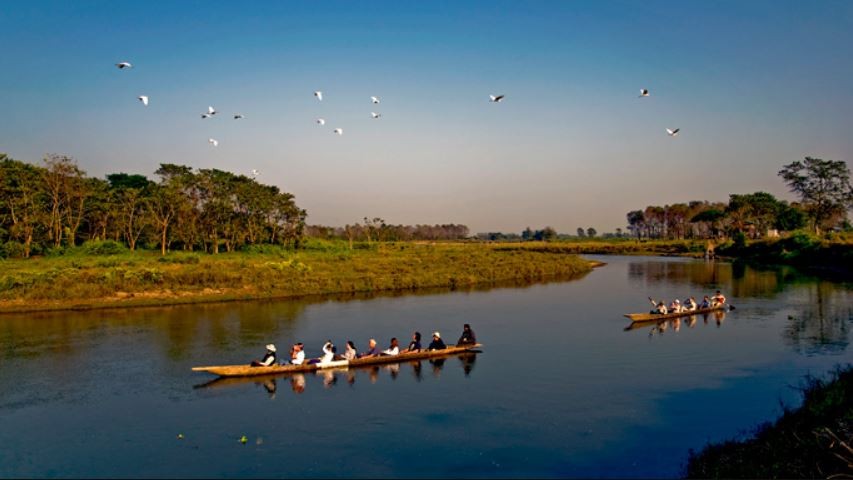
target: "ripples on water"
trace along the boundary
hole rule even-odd
[[[677,476],[690,448],[737,434],[780,413],[779,401],[796,402],[796,389],[804,374],[823,374],[837,364],[851,362],[849,343],[853,314],[851,284],[806,277],[788,269],[762,271],[725,263],[639,257],[601,257],[608,265],[574,281],[462,292],[206,305],[124,311],[69,312],[0,317],[0,477],[21,476],[455,476]],[[371,336],[384,347],[390,337],[408,338],[414,330],[455,340],[463,323],[471,323],[484,346],[482,354],[361,369],[221,381],[189,370],[196,365],[242,363],[261,356],[266,342],[285,346],[302,340],[312,357],[329,336],[339,345],[353,339],[361,349]],[[669,299],[703,295],[720,288],[738,309],[730,313],[632,325],[621,315],[648,310],[647,296]]]

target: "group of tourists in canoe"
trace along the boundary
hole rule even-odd
[[[714,309],[726,305],[726,298],[719,289],[714,296],[705,295],[701,303],[697,303],[694,296],[685,299],[683,303],[678,299],[673,300],[668,307],[664,301],[656,301],[649,297],[649,300],[654,307],[649,314],[659,314],[664,315],[676,313],[684,313],[693,312],[701,310]]]
[[[289,353],[289,359],[278,361],[277,350],[274,344],[266,345],[266,353],[261,361],[255,360],[251,362],[251,366],[260,367],[282,365],[324,364],[335,361],[352,360],[382,356],[392,356],[407,353],[419,352],[425,350],[430,351],[443,350],[447,348],[438,331],[433,333],[432,340],[425,349],[421,345],[421,333],[417,331],[412,334],[412,339],[406,349],[401,349],[397,337],[391,338],[388,349],[380,350],[375,339],[371,338],[368,342],[367,350],[359,354],[353,341],[348,340],[343,354],[337,354],[337,348],[330,340],[326,341],[322,348],[323,355],[319,357],[306,359],[303,343],[299,342],[292,346]],[[470,346],[476,344],[476,337],[469,324],[465,324],[461,335],[456,346]]]

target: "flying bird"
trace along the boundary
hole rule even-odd
[[[128,68],[132,68],[132,64],[128,62],[122,62],[115,64],[117,68],[122,69]]]
[[[325,120],[322,118],[318,118],[317,120],[316,118],[316,123],[320,125],[325,125]]]
[[[680,128],[671,129],[667,128],[666,131],[668,135],[672,137],[677,136],[680,130]]]
[[[371,96],[371,100],[373,104],[379,104],[380,102],[379,98],[375,96]]]
[[[138,97],[138,100],[142,102],[144,106],[148,106],[149,101],[149,97],[144,95],[142,95]]]
[[[201,116],[202,119],[210,118],[211,116],[210,114],[206,113],[202,113]]]
[[[505,96],[506,95],[500,95],[494,96],[496,95],[490,95],[490,101],[493,102],[497,103],[502,101]]]
[[[211,138],[209,138],[208,141],[211,144],[215,147],[218,147],[218,140]]]
[[[344,134],[343,133],[343,129],[341,128],[336,128],[333,133],[340,135]]]
[[[647,89],[641,89],[641,92],[639,96],[640,98],[649,96],[649,90]]]
[[[381,117],[381,114],[379,113],[371,112],[371,114],[372,118],[377,119]]]
[[[319,101],[322,101],[323,97],[323,95],[322,91],[315,91],[314,94],[314,96],[318,98]]]
[[[244,115],[240,114],[234,114],[233,118],[236,120],[237,119],[244,119]]]
[[[256,169],[252,169],[251,174],[255,177],[257,177],[259,175],[259,171]]]
[[[217,113],[219,113],[211,106],[209,106],[208,109],[208,115],[214,115]]]

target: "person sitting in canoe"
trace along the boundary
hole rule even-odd
[[[345,352],[343,356],[345,360],[351,360],[356,359],[358,355],[354,342],[349,339],[346,343],[346,347]]]
[[[667,308],[663,301],[658,302],[654,301],[651,297],[648,298],[654,307],[650,312],[652,314],[665,314],[669,313]]]
[[[309,360],[308,364],[328,363],[332,361],[336,352],[336,348],[330,340],[326,340],[328,341],[322,346],[323,356]]]
[[[376,340],[371,338],[368,344],[368,350],[357,357],[360,358],[368,358],[377,356],[381,353],[377,348],[377,344]]]
[[[472,345],[476,344],[476,338],[475,334],[471,328],[469,324],[464,324],[462,333],[457,343],[457,346],[461,346]]]
[[[253,360],[250,365],[253,367],[270,366],[275,364],[276,360],[276,348],[273,343],[266,345],[266,353],[261,361]]]
[[[683,311],[688,312],[692,312],[697,310],[697,304],[694,297],[690,297],[686,299],[685,300],[683,304]]]
[[[303,344],[301,343],[294,344],[291,350],[291,359],[290,363],[294,365],[302,365],[305,360],[305,356]]]
[[[421,336],[420,332],[415,331],[412,336],[412,340],[407,348],[406,352],[416,352],[421,350]]]
[[[381,352],[382,355],[386,356],[399,355],[399,345],[398,341],[396,337],[391,339],[389,348]]]
[[[670,313],[681,313],[683,309],[681,305],[680,300],[676,299],[671,302],[671,303],[668,308]]]
[[[717,290],[715,295],[712,297],[711,301],[712,301],[711,305],[712,307],[716,307],[722,305],[726,303],[726,297],[722,294],[720,290]]]
[[[711,303],[710,299],[708,295],[703,296],[703,300],[699,306],[700,309],[707,309],[711,307]]]
[[[447,348],[440,336],[440,332],[437,331],[433,333],[432,341],[429,345],[427,349],[430,350],[442,350]]]

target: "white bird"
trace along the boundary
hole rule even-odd
[[[132,64],[128,62],[122,62],[115,64],[119,69],[132,68]]]
[[[639,96],[640,98],[643,97],[648,97],[649,95],[649,90],[647,89],[641,89],[641,92]]]
[[[325,119],[321,118],[317,118],[319,119],[316,119],[316,123],[320,125],[325,125]]]
[[[202,113],[201,116],[202,119],[210,118],[211,116],[210,114],[206,113]]]
[[[667,128],[666,131],[668,135],[673,137],[678,135],[680,128],[671,129]]]
[[[381,117],[381,114],[379,113],[371,112],[371,114],[372,118],[377,119]]]
[[[339,135],[342,135],[343,133],[343,129],[341,128],[336,128],[333,133],[335,133]]]
[[[315,91],[314,94],[314,96],[318,98],[319,101],[322,101],[323,97],[323,95],[322,91]]]
[[[215,147],[218,147],[218,140],[211,138],[209,138],[208,141],[211,144]]]
[[[254,177],[257,177],[259,175],[259,171],[256,169],[252,169],[252,171],[251,172]]]
[[[496,95],[490,95],[490,101],[493,102],[497,103],[502,101],[505,96],[506,95],[501,94],[501,95],[494,96]]]
[[[218,112],[211,106],[208,107],[208,112],[206,112],[210,115],[214,115]]]
[[[149,97],[144,95],[142,95],[138,97],[138,100],[142,102],[144,106],[148,106],[149,101]]]
[[[375,96],[371,96],[371,100],[373,104],[379,104],[380,102],[379,98]]]
[[[244,119],[244,115],[242,114],[234,114],[233,118],[236,119]]]

